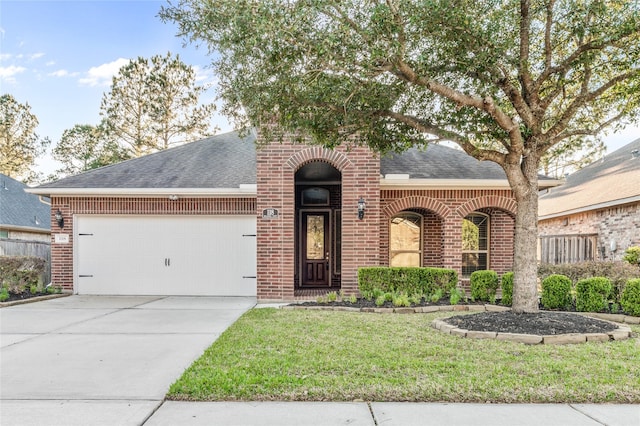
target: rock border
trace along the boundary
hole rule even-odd
[[[56,293],[58,294],[53,294],[41,296],[32,297],[25,299],[16,300],[8,302],[0,302],[0,308],[2,308],[30,303],[33,303],[46,300],[54,299],[62,297],[66,297],[71,295],[71,293]]]
[[[589,342],[600,342],[625,340],[631,337],[632,330],[627,324],[640,324],[640,317],[634,317],[621,314],[611,314],[582,312],[578,313],[570,312],[575,314],[592,317],[615,324],[619,328],[607,333],[577,333],[553,335],[538,335],[511,333],[476,331],[461,329],[441,319],[432,320],[431,327],[443,333],[466,338],[503,340],[532,345],[539,344],[555,345],[570,344],[577,344]],[[418,307],[374,308],[370,307],[362,308],[339,306],[307,306],[296,304],[282,306],[281,309],[298,310],[309,310],[355,312],[361,312],[385,314],[406,314],[444,312],[481,312],[485,311],[493,312],[510,311],[508,307],[487,304],[483,305],[443,305]]]

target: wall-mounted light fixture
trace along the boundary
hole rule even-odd
[[[366,203],[362,196],[360,197],[358,201],[358,219],[362,220],[364,218],[365,214],[366,207]]]
[[[173,194],[168,196],[169,200],[173,201],[177,201],[179,197],[178,196],[178,195]]]
[[[64,219],[61,211],[59,210],[61,209],[57,209],[57,210],[55,213],[55,218],[58,225],[60,229],[64,228]]]

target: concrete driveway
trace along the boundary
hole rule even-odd
[[[160,406],[168,388],[195,359],[229,326],[256,303],[254,298],[232,297],[149,297],[72,296],[0,309],[0,425],[140,425]]]

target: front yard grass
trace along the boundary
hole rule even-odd
[[[525,345],[508,341],[464,339],[440,333],[429,326],[433,319],[448,316],[454,313],[417,314],[409,315],[293,310],[255,309],[248,312],[231,327],[170,387],[168,399],[209,401],[216,400],[352,401],[523,402],[593,402],[640,403],[640,326],[633,326],[634,337],[624,341],[570,345]]]

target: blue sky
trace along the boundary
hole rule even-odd
[[[215,78],[207,67],[210,62],[205,50],[193,46],[183,47],[182,39],[175,36],[177,27],[172,23],[162,23],[157,15],[165,1],[149,0],[45,0],[41,1],[23,0],[1,0],[0,5],[0,93],[10,93],[21,103],[28,103],[39,121],[38,135],[52,139],[52,147],[59,140],[64,130],[71,128],[76,124],[98,124],[100,103],[103,93],[109,90],[111,78],[126,61],[142,56],[148,58],[154,55],[179,54],[182,61],[196,69],[200,85],[215,85]],[[605,137],[609,152],[640,137],[638,128],[630,128],[622,133]],[[48,157],[39,160],[36,169],[47,175],[58,166]],[[225,132],[232,128],[223,117],[216,116],[212,121]],[[211,88],[201,101],[212,102],[215,92]]]

